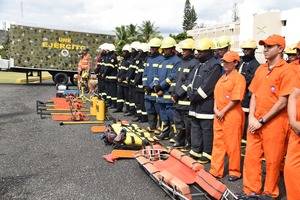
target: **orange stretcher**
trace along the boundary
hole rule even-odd
[[[205,171],[204,166],[195,160],[176,149],[173,149],[169,151],[160,145],[156,145],[152,146],[148,146],[136,155],[136,160],[146,172],[172,199],[178,199],[193,200],[206,198],[209,199],[238,199],[228,188],[209,173]]]

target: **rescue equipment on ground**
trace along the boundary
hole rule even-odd
[[[238,199],[228,188],[209,173],[205,171],[204,166],[199,163],[195,160],[176,149],[173,149],[169,151],[160,145],[154,145],[152,146],[147,146],[137,154],[136,159],[139,164],[152,179],[173,199],[183,199],[187,200],[196,199],[203,199],[203,197],[210,199],[212,198],[217,199]]]

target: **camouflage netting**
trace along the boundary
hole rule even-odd
[[[96,50],[100,44],[107,42],[111,42],[114,40],[114,36],[110,35],[78,32],[58,30],[39,28],[17,25],[11,25],[9,32],[9,57],[14,58],[14,65],[22,67],[41,68],[67,70],[76,70],[79,59],[78,53],[87,46],[90,50],[90,54],[94,57],[96,54]]]

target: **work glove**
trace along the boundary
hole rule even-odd
[[[147,94],[151,94],[152,90],[149,86],[144,86],[144,90],[146,93]]]
[[[159,85],[155,85],[154,87],[154,91],[157,93],[160,91],[162,91],[162,87]]]

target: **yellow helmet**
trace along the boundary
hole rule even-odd
[[[292,45],[291,45],[285,48],[284,53],[287,54],[297,54],[296,48],[294,48],[298,45],[294,44]]]
[[[149,47],[160,47],[161,45],[161,41],[162,43],[161,39],[157,38],[152,38],[149,42],[149,44],[148,42]]]
[[[174,39],[171,37],[165,37],[162,41],[161,47],[162,49],[167,48],[175,47],[176,46],[176,42],[175,39]]]
[[[181,49],[195,49],[195,42],[192,38],[188,38],[184,40],[183,40],[180,46]]]
[[[212,40],[208,38],[203,38],[201,39],[196,41],[196,45],[195,46],[196,50],[200,50],[201,51],[206,50],[213,49],[214,45]]]
[[[217,41],[217,49],[221,49],[227,47],[231,45],[231,39],[227,36],[222,36],[218,38]]]
[[[243,48],[256,49],[257,47],[257,42],[254,40],[249,40],[251,39],[247,40],[246,40],[241,43],[240,48],[245,49]]]
[[[212,41],[212,45],[213,43],[212,48],[214,50],[218,49],[218,43],[217,38],[213,38]]]

